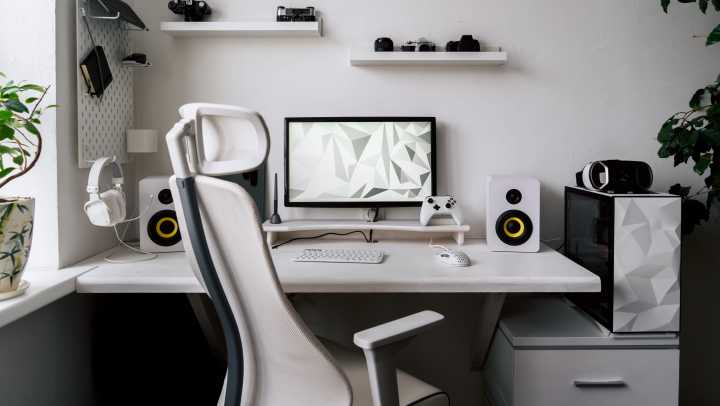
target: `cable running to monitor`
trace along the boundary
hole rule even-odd
[[[352,231],[345,233],[341,233],[329,232],[322,234],[314,236],[304,237],[298,237],[290,239],[272,246],[272,249],[275,249],[279,247],[295,241],[302,240],[316,239],[331,235],[338,236],[344,236],[351,235],[357,233],[362,234],[363,237],[366,243],[372,243],[372,239],[366,235],[363,231],[357,230],[356,231]]]

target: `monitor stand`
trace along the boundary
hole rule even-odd
[[[366,221],[370,223],[374,223],[378,221],[380,208],[378,207],[373,207],[375,208],[371,208],[367,209],[366,216]]]

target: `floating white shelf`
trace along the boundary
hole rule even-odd
[[[391,231],[436,234],[451,234],[460,246],[464,243],[464,234],[470,231],[470,225],[443,224],[423,226],[416,220],[383,220],[375,222],[369,222],[362,220],[290,220],[279,224],[272,224],[268,221],[263,222],[263,229],[267,234],[267,238],[268,244],[272,245],[276,240],[277,234],[295,232],[318,231],[359,230]]]
[[[322,36],[322,19],[314,22],[287,22],[265,21],[224,21],[202,22],[162,22],[160,30],[170,35],[178,37],[220,37],[227,36],[250,37],[318,37]]]
[[[380,52],[357,50],[350,51],[350,65],[355,66],[396,65],[420,65],[483,66],[502,65],[507,63],[508,57],[506,52],[405,52],[398,51],[392,52]]]

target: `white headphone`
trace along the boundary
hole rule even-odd
[[[93,225],[105,227],[112,227],[124,221],[126,216],[126,198],[122,188],[124,182],[122,168],[115,160],[115,158],[104,157],[98,159],[94,162],[89,174],[87,188],[89,195],[89,201],[85,203],[84,210],[90,221]],[[104,168],[109,165],[113,165],[113,179],[112,177],[113,188],[100,193],[99,183]]]

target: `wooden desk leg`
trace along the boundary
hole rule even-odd
[[[208,295],[204,294],[185,294],[188,300],[210,349],[214,359],[219,363],[224,364],[227,358],[226,350],[223,332],[211,301]]]
[[[486,294],[479,317],[477,331],[474,341],[472,369],[478,371],[482,370],[494,336],[500,316],[506,297],[505,293]]]

